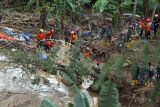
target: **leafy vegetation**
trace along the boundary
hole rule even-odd
[[[40,22],[46,24],[47,19],[53,19],[61,25],[61,30],[63,31],[65,23],[70,24],[78,25],[77,22],[81,22],[85,15],[88,15],[98,13],[103,16],[104,23],[106,22],[106,18],[110,18],[113,25],[115,31],[119,28],[123,28],[123,13],[129,13],[133,14],[131,19],[134,19],[136,13],[141,16],[150,17],[153,21],[154,14],[160,11],[159,3],[160,5],[160,0],[94,0],[96,1],[90,0],[27,0],[25,6],[27,11],[32,12],[40,13]],[[123,78],[125,69],[123,65],[127,61],[124,59],[129,59],[131,62],[131,68],[130,66],[131,75],[134,76],[137,64],[136,62],[137,58],[137,53],[133,52],[134,56],[130,55],[130,58],[126,58],[127,53],[124,53],[124,55],[118,54],[114,54],[107,60],[102,68],[101,73],[96,76],[99,78],[96,78],[92,87],[92,90],[99,92],[99,99],[98,101],[99,107],[120,107],[121,105],[119,101],[119,92],[118,94],[119,83]],[[86,95],[80,91],[78,86],[83,82],[82,77],[86,77],[93,72],[90,68],[90,63],[94,63],[91,61],[86,59],[81,52],[81,39],[71,48],[70,53],[70,59],[71,63],[67,66],[64,67],[64,71],[61,69],[60,74],[70,87],[75,94],[74,104],[69,105],[75,107],[90,107],[89,102]],[[59,47],[55,47],[48,55],[48,60],[41,60],[40,58],[43,53],[42,52],[43,49],[39,48],[35,50],[31,50],[19,49],[15,51],[2,50],[13,62],[23,66],[24,68],[32,73],[36,73],[37,70],[40,69],[56,75],[59,70],[55,61]],[[142,68],[144,68],[141,75],[143,78],[145,74],[144,69],[146,69],[148,62],[152,61],[155,65],[159,61],[160,51],[159,45],[153,47],[151,42],[145,42],[137,44],[143,47],[139,47],[144,51],[138,56],[142,62]],[[151,102],[151,106],[156,106],[159,98],[159,90],[160,86],[158,82],[152,89],[148,96],[147,101]],[[49,107],[48,103],[50,104],[51,102],[46,102],[46,100],[42,103],[42,107]],[[35,79],[32,84],[36,84],[41,80]],[[136,49],[137,45],[135,42],[134,46]],[[54,104],[51,106],[55,107],[58,105]],[[99,21],[97,25],[102,23]],[[11,2],[17,2],[16,0]],[[89,19],[86,18],[88,22]]]
[[[120,107],[119,98],[118,99],[119,94],[118,96],[118,90],[116,84],[111,81],[106,81],[103,85],[100,92],[99,99],[99,105],[98,103],[99,107]]]

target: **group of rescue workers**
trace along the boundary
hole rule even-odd
[[[151,29],[154,33],[154,37],[156,37],[157,32],[159,27],[160,27],[160,19],[156,13],[152,23],[149,18],[145,18],[143,17],[139,20],[140,19],[136,19],[133,21],[129,22],[128,30],[127,34],[125,33],[120,33],[119,39],[121,47],[123,45],[124,45],[125,42],[129,42],[132,38],[133,35],[137,35],[138,38],[145,39],[151,39]],[[146,83],[151,82],[153,83],[156,78],[158,82],[159,80],[160,82],[160,63],[159,61],[157,68],[156,66],[156,70],[154,70],[151,64],[152,63],[148,63],[148,67],[145,67],[141,64],[135,63],[131,65],[136,65],[132,67],[132,84],[135,85],[140,84],[138,85],[143,85]],[[52,48],[53,44],[53,40],[57,38],[55,36],[55,31],[54,27],[51,27],[49,31],[45,33],[42,28],[40,30],[36,37],[37,39],[37,47],[45,47],[46,50],[50,50]],[[78,32],[72,30],[66,29],[64,31],[64,35],[65,43],[68,44],[74,45],[78,38]],[[100,37],[101,41],[102,39],[107,42],[111,42],[112,36],[112,28],[111,24],[109,24],[107,25],[101,26],[101,30]],[[87,48],[86,49],[85,56],[88,58],[92,57],[91,56],[91,50]],[[96,65],[99,67],[99,64]]]
[[[160,26],[160,19],[157,14],[156,14],[152,22],[149,18],[140,17],[142,18],[138,19],[140,18],[136,18],[135,20],[129,22],[128,26],[128,30],[127,33],[122,31],[121,33],[120,31],[118,42],[118,49],[121,50],[124,45],[125,47],[126,43],[130,42],[130,41],[135,39],[150,40],[155,38],[156,40],[157,35],[156,37],[158,29]]]
[[[151,39],[154,37],[150,37],[153,36],[156,37],[156,34],[158,29],[160,25],[159,26],[160,21],[160,17],[159,19],[158,14],[156,14],[152,22],[150,18],[147,18],[141,17],[140,21],[139,19],[135,19],[135,20],[129,23],[127,38],[127,40],[131,39],[131,36],[135,34],[133,33],[137,33],[137,35],[142,39]],[[152,31],[155,33],[152,35],[151,34]]]
[[[127,34],[125,34],[122,32],[120,33],[119,40],[120,47],[126,43],[124,42],[126,42],[130,41],[133,37],[133,36],[137,35],[138,38],[145,39],[151,39],[151,31],[155,32],[154,33],[154,37],[156,37],[156,34],[158,29],[160,25],[160,19],[157,14],[156,14],[152,23],[149,18],[145,18],[143,17],[140,19],[135,19],[134,21],[130,21],[128,26],[128,30]],[[43,45],[47,49],[51,49],[52,45],[53,47],[53,43],[52,39],[55,39],[55,30],[53,26],[52,26],[48,32],[46,33],[45,34],[42,28],[39,33],[37,35],[37,45],[38,47]],[[112,25],[110,24],[105,24],[100,27],[101,29],[100,38],[107,42],[111,42],[112,38]],[[64,29],[64,38],[66,43],[71,43],[73,46],[75,42],[76,42],[78,38],[77,33],[78,35],[78,32],[71,30],[66,29],[65,31]]]
[[[43,46],[42,47],[44,46],[46,50],[50,50],[52,48],[53,44],[53,39],[55,39],[54,29],[52,26],[49,31],[46,33],[42,30],[44,29],[40,29],[40,30],[36,37],[37,39],[37,47]],[[78,37],[75,32],[71,31],[67,39],[66,37],[65,40],[66,44],[67,42],[72,44],[73,46],[74,44],[78,38]]]

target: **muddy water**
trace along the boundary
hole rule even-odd
[[[10,104],[11,103],[13,103],[13,104],[7,107],[22,107],[20,106],[22,105],[17,105],[19,104],[23,103],[18,101],[20,100],[24,101],[24,103],[23,105],[26,105],[23,107],[29,107],[31,106],[27,106],[27,103],[26,103],[29,99],[33,99],[36,96],[38,96],[39,101],[35,100],[29,101],[33,103],[31,107],[36,107],[41,103],[36,103],[43,100],[42,99],[42,98],[47,96],[48,97],[56,102],[59,106],[60,107],[66,107],[66,106],[69,102],[73,102],[73,98],[74,98],[73,94],[71,94],[71,89],[60,82],[58,77],[54,75],[50,75],[45,72],[40,71],[35,75],[26,74],[26,72],[22,70],[23,66],[14,67],[16,66],[13,64],[3,63],[3,61],[7,61],[8,60],[5,56],[1,55],[0,60],[0,93],[3,93],[0,95],[3,95],[5,93],[9,93],[11,94],[9,98],[7,96],[7,98],[3,96],[0,96],[0,105],[2,102],[3,106],[1,107],[5,107],[5,106]],[[89,80],[91,79],[84,78],[84,81],[82,85],[82,92],[83,92],[88,96],[91,106],[92,107],[97,107],[97,95],[94,94],[89,92],[86,90],[91,83],[92,85],[92,81]],[[32,81],[36,76],[40,77],[40,81],[39,85],[34,85],[33,86]],[[15,100],[17,99],[18,100],[14,102],[18,102],[18,104],[16,105],[13,105],[14,103],[13,102],[13,98]],[[24,97],[25,95],[25,99],[21,97],[23,96]],[[29,95],[35,95],[33,96],[27,96]],[[20,96],[19,94],[24,94]]]

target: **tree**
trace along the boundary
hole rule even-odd
[[[152,13],[152,17],[151,21],[153,21],[155,13],[156,13],[157,8],[160,3],[160,0],[153,0],[153,2],[155,2],[154,8]]]
[[[149,0],[143,0],[143,11],[144,17],[148,17],[149,10],[148,6],[149,8]]]
[[[65,14],[69,14],[72,18],[73,16],[75,21],[78,18],[74,16],[79,16],[80,12],[82,12],[83,8],[81,6],[82,4],[90,2],[90,0],[30,0],[28,3],[27,7],[30,9],[30,7],[31,9],[34,4],[36,8],[42,10],[43,7],[46,6],[48,7],[47,11],[41,11],[41,16],[45,15],[43,14],[46,13],[45,16],[47,13],[47,17],[45,17],[45,19],[48,18],[53,17],[56,19],[54,20],[60,21],[61,25],[62,32],[63,30],[65,17],[63,16],[68,16]]]
[[[137,0],[133,0],[134,2],[133,15],[133,20],[135,17],[137,6],[138,1]]]
[[[29,10],[33,8],[34,8],[38,11],[40,11],[40,20],[41,28],[46,29],[47,25],[46,27],[46,21],[49,8],[49,3],[51,3],[47,0],[29,0],[29,1],[26,7],[28,11]]]
[[[118,23],[114,26],[117,27],[117,25],[120,30],[121,24],[121,20],[122,10],[127,8],[131,8],[129,7],[132,3],[132,1],[128,0],[130,1],[124,0],[113,0],[115,1],[111,0],[97,0],[93,7],[93,8],[97,10],[103,14],[105,14],[105,16],[108,16],[116,19],[114,20]]]

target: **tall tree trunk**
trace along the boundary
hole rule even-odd
[[[63,19],[64,15],[64,11],[62,9],[61,18],[61,30],[62,34],[64,30],[64,17]]]
[[[122,9],[120,6],[122,2],[122,0],[118,0],[119,5],[118,16],[119,14],[118,21],[118,29],[120,32],[121,28],[121,21]]]
[[[143,8],[144,12],[143,10],[144,16],[145,17],[149,16],[148,15],[149,2],[149,0],[143,0]]]
[[[134,7],[135,0],[132,0],[133,5],[132,3],[131,6],[132,10]]]
[[[48,12],[46,8],[43,8],[40,12],[40,18],[41,28],[46,29],[47,27],[46,21]]]
[[[157,9],[158,3],[157,1],[154,7],[154,9],[152,13],[152,17],[151,21],[153,21],[154,17],[155,14]]]
[[[134,20],[135,16],[137,7],[138,1],[137,0],[133,0],[134,2],[133,13],[132,17]]]

